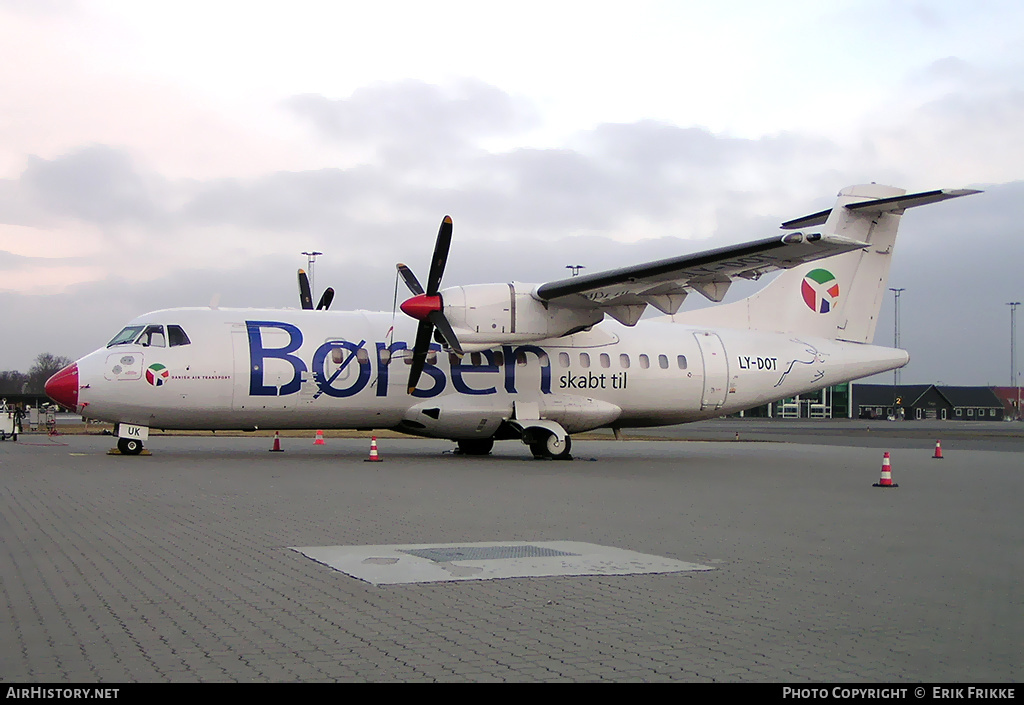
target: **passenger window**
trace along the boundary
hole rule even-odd
[[[641,354],[639,357],[640,368],[644,369],[648,369],[650,365],[648,356],[645,354]]]
[[[590,357],[588,353],[580,353],[580,363],[583,368],[590,368]]]
[[[410,349],[405,349],[407,350],[396,351],[396,355],[401,354],[406,364],[411,366],[414,355],[414,351]],[[436,365],[438,358],[437,350],[429,350],[426,356],[425,364],[432,365]]]
[[[381,348],[379,351],[379,358],[380,364],[385,365],[389,365],[392,357],[391,351],[386,348]]]
[[[677,364],[679,369],[683,370],[687,369],[687,361],[685,355],[677,355]]]
[[[482,362],[482,356],[480,352],[473,352],[470,356],[470,361],[472,366],[481,366]]]
[[[628,369],[630,366],[630,359],[628,354],[620,354],[620,367],[623,369]]]
[[[167,329],[169,345],[171,347],[181,346],[190,344],[190,340],[180,325],[168,325]]]
[[[137,343],[145,347],[165,347],[165,335],[162,325],[149,325],[138,338]]]
[[[668,357],[663,354],[658,356],[659,367],[662,369],[668,369],[669,365]]]
[[[600,356],[600,364],[602,368],[610,368],[610,356],[606,353],[602,353]]]
[[[562,368],[568,368],[570,364],[570,357],[568,353],[564,352],[559,352],[559,363]]]

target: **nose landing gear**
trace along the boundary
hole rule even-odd
[[[140,455],[143,449],[143,445],[140,440],[132,438],[119,438],[117,444],[117,448],[120,453],[124,455]]]

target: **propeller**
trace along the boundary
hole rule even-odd
[[[311,310],[313,309],[310,286],[308,276],[304,270],[300,268],[298,271],[298,278],[300,294],[300,300],[302,309],[307,310]]]
[[[450,247],[452,235],[452,221],[449,216],[445,216],[439,228],[425,290],[411,269],[401,262],[397,266],[398,271],[413,297],[402,303],[400,307],[403,312],[419,321],[413,352],[407,393],[412,394],[415,390],[423,369],[429,349],[430,341],[436,330],[448,347],[458,355],[464,354],[462,348],[452,327],[443,314],[443,303],[439,290]]]
[[[334,288],[328,287],[323,294],[317,305],[316,310],[325,310],[329,309],[335,294]]]
[[[300,301],[302,309],[307,310],[313,310],[311,289],[308,276],[304,270],[300,268],[298,271],[298,278],[300,294]],[[325,310],[329,309],[335,295],[334,288],[328,287],[322,295],[316,307],[316,310]]]

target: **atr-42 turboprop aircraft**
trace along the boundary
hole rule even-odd
[[[495,440],[519,439],[538,457],[569,458],[571,434],[603,427],[622,428],[676,424],[718,416],[903,366],[910,359],[905,351],[871,345],[886,285],[898,224],[905,209],[970,194],[975,190],[947,190],[908,194],[902,189],[872,184],[842,189],[833,208],[782,224],[787,234],[730,247],[536,285],[515,282],[440,288],[453,224],[446,216],[439,232],[425,290],[405,264],[397,269],[414,296],[400,306],[411,319],[395,324],[393,313],[330,312],[330,289],[314,311],[307,281],[300,270],[302,310],[183,308],[156,311],[134,319],[105,346],[55,374],[45,385],[48,396],[84,417],[115,423],[122,453],[138,454],[151,429],[392,429],[414,435],[455,440],[464,454],[488,454]],[[678,311],[690,290],[719,303],[734,279],[755,279],[774,270],[786,270],[757,294],[736,302],[689,312]],[[649,304],[667,315],[639,320]]]

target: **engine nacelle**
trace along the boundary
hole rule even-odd
[[[519,431],[525,433],[536,427],[557,429],[560,440],[568,433],[577,433],[609,425],[619,417],[622,408],[608,402],[587,397],[554,394],[541,396],[532,402],[512,401],[508,396],[492,396],[478,397],[453,394],[436,399],[427,400],[408,408],[397,429],[411,434],[452,439],[484,439],[494,437],[503,423],[508,422]]]
[[[519,343],[559,337],[591,327],[603,320],[604,314],[600,309],[572,309],[558,306],[549,307],[532,296],[535,285],[512,282],[507,284],[487,284],[446,288],[441,291],[445,316],[454,329],[462,346],[467,352],[489,349],[498,345]]]
[[[506,397],[475,397],[460,395],[451,395],[429,400],[408,408],[398,428],[404,432],[432,437],[459,439],[484,439],[493,437],[501,423],[512,414],[512,401]]]

